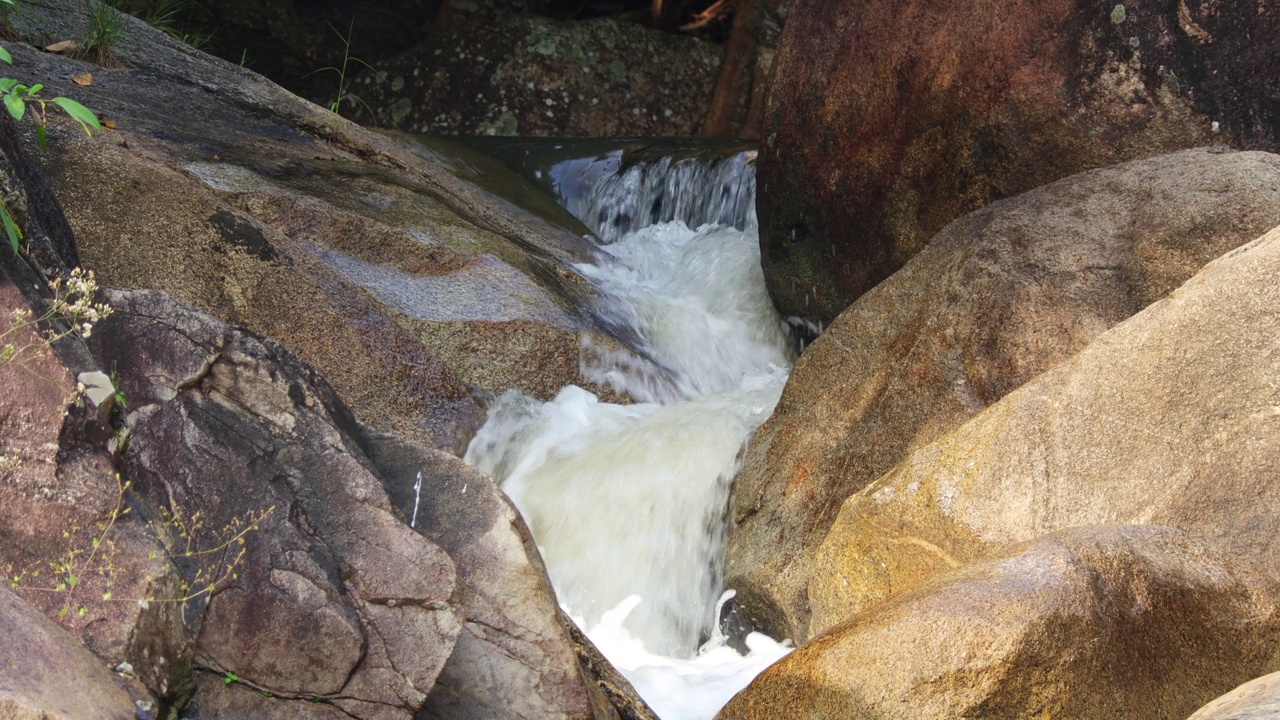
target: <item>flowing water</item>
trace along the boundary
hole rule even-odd
[[[662,160],[655,164],[619,169],[600,179],[589,198],[569,207],[606,240],[598,263],[577,268],[609,298],[604,318],[638,339],[637,352],[605,354],[583,370],[595,380],[623,389],[642,402],[627,406],[605,403],[586,390],[570,386],[546,404],[514,391],[499,397],[467,452],[467,460],[498,478],[529,524],[562,604],[664,720],[711,717],[731,695],[788,649],[757,633],[749,637],[746,657],[727,646],[716,626],[728,492],[745,440],[773,411],[793,359],[785,326],[765,292],[754,215],[754,168],[748,155],[738,154],[715,163]]]

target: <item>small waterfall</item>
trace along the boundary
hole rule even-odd
[[[722,703],[786,649],[759,635],[747,640],[754,652],[746,659],[724,646],[713,623],[721,579],[726,499],[746,439],[773,411],[793,359],[786,327],[765,292],[754,219],[754,172],[750,156],[742,153],[714,162],[660,160],[619,169],[594,184],[594,195],[578,207],[606,239],[598,263],[577,268],[608,297],[607,316],[639,341],[634,354],[599,355],[585,373],[624,389],[645,402],[624,406],[605,403],[586,390],[569,386],[547,404],[513,391],[495,400],[465,459],[499,479],[531,527],[561,602],[664,719],[712,717]]]
[[[568,210],[594,230],[606,245],[651,225],[680,221],[692,229],[709,223],[754,232],[758,227],[755,209],[755,151],[746,151],[709,161],[691,157],[663,157],[655,161],[635,161],[623,167],[621,150],[609,155],[609,162],[589,164],[582,169],[598,170],[601,166],[614,168],[612,172],[595,181],[591,192],[562,193]],[[577,174],[563,173],[565,183],[578,181]]]

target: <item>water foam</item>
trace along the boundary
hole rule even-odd
[[[756,232],[713,226],[690,230],[681,221],[643,228],[606,247],[599,265],[578,268],[610,298],[611,319],[639,338],[638,354],[615,364],[598,357],[593,372],[649,402],[615,406],[578,387],[568,387],[546,404],[514,391],[497,398],[465,458],[500,481],[530,526],[562,604],[664,719],[710,718],[729,697],[787,649],[760,635],[749,638],[746,658],[724,644],[715,627],[715,600],[720,593],[726,499],[746,439],[769,416],[779,397],[792,359],[785,327],[764,290]],[[655,372],[670,382],[654,382]]]

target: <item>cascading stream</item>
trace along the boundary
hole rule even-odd
[[[608,316],[640,338],[639,355],[619,354],[585,370],[645,401],[626,406],[604,403],[582,388],[568,387],[546,404],[513,391],[498,398],[468,451],[467,460],[499,479],[531,527],[561,602],[665,719],[711,717],[728,697],[785,650],[762,636],[752,638],[753,654],[746,659],[724,646],[714,627],[724,543],[724,515],[730,483],[745,439],[768,417],[779,397],[792,359],[785,326],[765,292],[755,228],[744,218],[745,229],[708,224],[691,231],[681,220],[645,225],[604,246],[599,263],[578,268],[609,299]],[[685,197],[702,191],[724,197],[725,182],[695,186],[688,181],[700,175],[686,168],[676,177],[644,184],[633,206],[704,207],[714,220],[724,219],[724,203]],[[731,165],[740,176],[754,170],[740,154]],[[610,178],[596,187],[600,196],[617,190]],[[729,186],[749,186],[743,177],[730,177]]]

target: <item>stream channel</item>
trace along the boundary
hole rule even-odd
[[[743,445],[776,405],[795,355],[787,329],[767,295],[760,264],[755,213],[754,152],[722,152],[709,159],[687,152],[682,159],[659,157],[622,166],[619,150],[526,170],[599,236],[601,247],[598,262],[576,268],[605,295],[604,320],[632,339],[635,352],[608,354],[583,371],[590,379],[625,391],[639,402],[629,405],[610,404],[573,385],[545,404],[514,390],[496,398],[465,459],[499,480],[530,526],[562,605],[663,720],[710,719],[730,697],[790,648],[755,632],[745,638],[746,655],[734,649],[719,631],[726,503]]]

